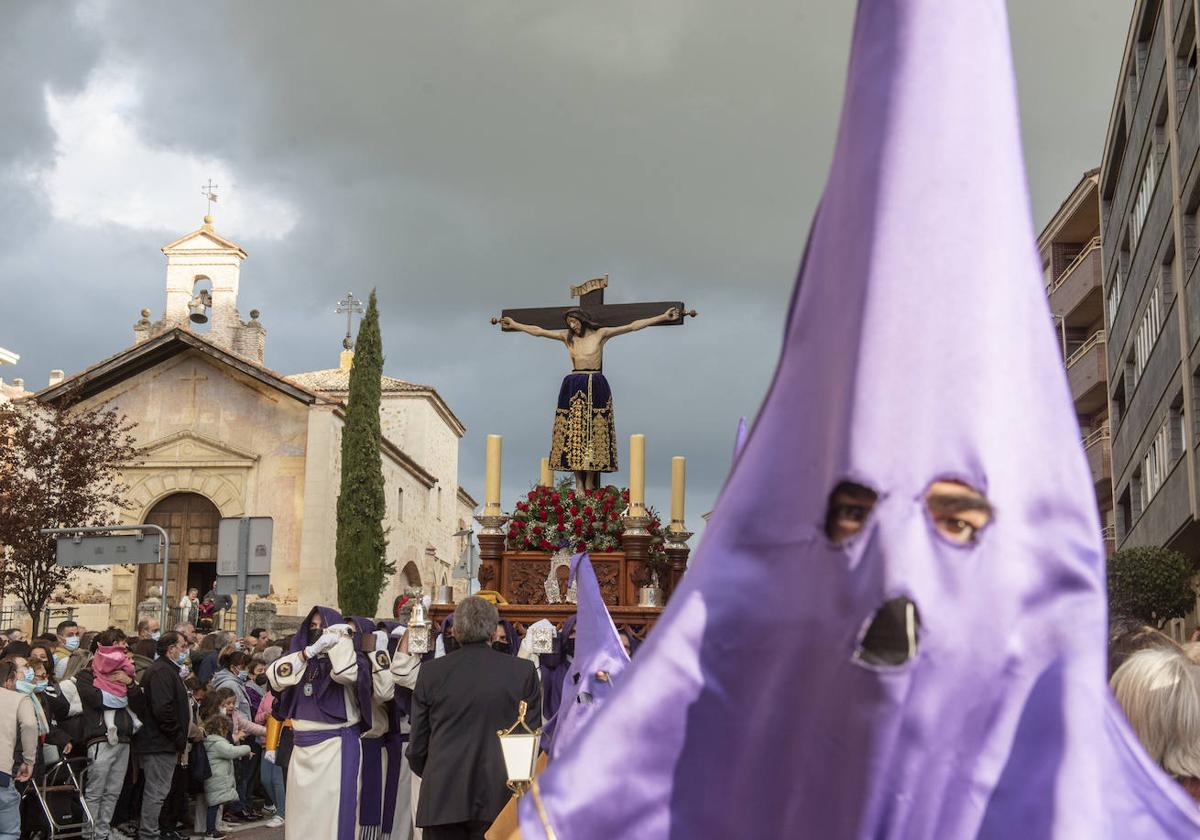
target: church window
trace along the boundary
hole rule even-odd
[[[396,520],[402,522],[404,518],[404,491],[403,487],[397,487],[396,506]]]
[[[439,484],[437,488],[436,503],[436,516],[439,521],[442,517],[442,488]]]

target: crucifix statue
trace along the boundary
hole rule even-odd
[[[354,314],[362,314],[364,311],[361,301],[355,298],[352,292],[348,292],[345,299],[340,300],[335,311],[338,314],[346,313],[347,319],[347,329],[343,344],[344,350],[352,350],[354,346],[352,335],[352,319]]]
[[[504,310],[492,323],[500,325],[504,331],[515,331],[563,342],[572,363],[572,372],[564,378],[560,390],[553,428],[549,461],[553,470],[575,473],[577,493],[598,488],[600,474],[617,471],[615,422],[611,390],[602,372],[603,348],[608,339],[648,327],[682,324],[685,316],[696,316],[696,311],[685,311],[683,302],[604,304],[604,290],[608,284],[608,275],[571,287],[571,296],[580,298],[578,306]]]

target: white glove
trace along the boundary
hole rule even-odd
[[[264,758],[268,763],[274,764],[276,760],[276,750],[269,750],[264,752]]]
[[[406,625],[399,625],[394,629],[392,630],[390,635],[396,637],[402,637],[407,630]]]
[[[315,658],[324,652],[334,647],[341,640],[341,636],[327,630],[316,642],[304,649],[305,656],[310,659]]]
[[[374,632],[375,640],[375,651],[386,651],[388,646],[389,636],[387,632],[382,630],[378,630]]]

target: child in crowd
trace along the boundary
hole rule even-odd
[[[135,676],[135,667],[124,646],[119,644],[110,646],[98,646],[92,662],[93,684],[101,692],[105,709],[103,715],[108,743],[115,746],[120,742],[116,725],[116,709],[126,709],[131,719],[133,731],[137,732],[142,726],[141,721],[128,706],[127,687]],[[119,675],[125,675],[128,679],[123,679]]]
[[[250,755],[250,745],[235,745],[229,742],[232,731],[232,725],[228,717],[222,714],[215,714],[204,720],[203,726],[206,734],[204,745],[212,774],[204,782],[205,798],[207,802],[206,823],[206,838],[222,838],[226,836],[217,831],[217,822],[220,806],[239,801],[235,780],[234,760]]]

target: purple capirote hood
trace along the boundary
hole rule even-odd
[[[577,608],[575,628],[575,654],[561,686],[561,697],[552,729],[544,734],[542,746],[552,757],[564,751],[597,713],[610,696],[630,660],[621,645],[618,633],[605,604],[587,552],[573,556],[569,573],[576,585]],[[608,672],[608,681],[597,680],[596,675],[600,671]]]
[[[1200,836],[1196,805],[1143,754],[1106,688],[1104,555],[1092,483],[1046,301],[1027,198],[1004,0],[860,0],[837,146],[797,281],[775,378],[683,582],[612,696],[520,802],[525,840],[546,838],[543,813],[558,837],[574,840],[718,837],[933,838],[1168,838]],[[995,515],[974,544],[954,544],[937,532],[924,506],[925,491],[935,479],[959,479],[987,495]],[[870,666],[855,656],[865,629],[885,600],[911,598],[921,619],[915,655],[897,666]],[[835,547],[822,531],[830,492],[844,479],[872,487],[880,494],[863,532]]]

